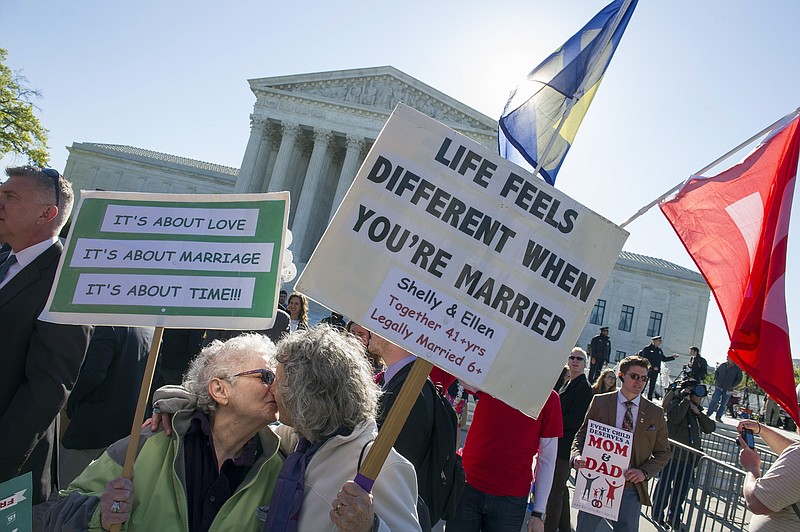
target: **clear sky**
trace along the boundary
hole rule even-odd
[[[39,118],[50,131],[51,165],[63,171],[68,154],[66,147],[75,142],[119,143],[239,168],[249,133],[249,116],[255,101],[247,79],[312,72],[391,65],[496,119],[516,82],[587,22],[608,0],[592,0],[341,2],[302,2],[173,0],[140,2],[4,0],[0,1],[0,46],[9,50],[8,64],[28,77],[30,87],[42,90]],[[800,5],[796,0],[641,0],[558,177],[556,187],[618,224],[638,209],[780,117],[800,106],[800,58],[797,39]],[[631,234],[624,249],[697,269],[657,208],[627,227]],[[796,237],[800,216],[792,222],[786,284],[790,325],[797,329],[800,306],[797,270],[800,265],[800,245]],[[711,301],[702,353],[713,363],[724,359],[728,341],[716,304]],[[669,351],[687,352],[689,346],[664,346]],[[800,357],[800,343],[794,342],[795,359]],[[20,161],[6,156],[3,166]]]

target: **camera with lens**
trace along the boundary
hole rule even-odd
[[[694,395],[700,397],[707,397],[707,389],[706,385],[700,382],[695,379],[686,379],[680,386],[683,395],[686,396]]]
[[[669,385],[666,392],[673,392],[668,396],[675,397],[687,398],[693,395],[700,397],[706,397],[708,392],[706,385],[691,376],[686,374],[686,372],[682,372],[678,379]]]

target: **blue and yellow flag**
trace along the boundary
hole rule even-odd
[[[603,9],[577,33],[533,70],[512,92],[499,120],[498,141],[499,155],[534,172],[538,168],[540,173],[549,184],[554,185],[557,174],[625,29],[638,0],[615,0]]]

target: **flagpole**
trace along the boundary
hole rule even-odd
[[[578,98],[574,95],[566,101],[566,106],[558,125],[541,155],[533,172],[534,176],[538,175],[543,165],[547,155],[551,149],[565,122],[568,115]],[[633,0],[626,0],[617,13],[617,17],[610,31],[612,36],[616,31],[624,16]],[[584,87],[581,85],[575,93],[581,93],[581,98],[584,94]],[[584,78],[583,83],[586,83]]]
[[[621,229],[625,227],[633,221],[644,214],[666,197],[683,187],[693,176],[701,176],[717,165],[770,131],[777,125],[790,118],[800,114],[800,107],[793,111],[768,126],[734,148],[705,167],[693,173],[685,180],[679,183],[639,210],[620,225]]]

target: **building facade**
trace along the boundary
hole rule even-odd
[[[366,155],[398,101],[440,121],[494,151],[497,141],[497,122],[445,94],[390,66],[263,78],[248,81],[256,99],[250,119],[251,130],[240,169],[222,166],[128,146],[92,143],[73,143],[64,175],[79,189],[178,193],[238,193],[290,190],[291,204],[289,223],[294,239],[291,247],[299,270],[303,268],[353,180]],[[601,325],[609,325],[614,353],[633,354],[647,344],[653,330],[664,337],[664,352],[688,353],[689,345],[701,345],[709,294],[701,275],[662,260],[623,252],[577,344],[585,347]]]
[[[689,359],[689,348],[694,345],[702,348],[702,343],[710,295],[710,291],[703,277],[698,273],[664,260],[622,251],[608,280],[590,315],[586,326],[579,337],[578,345],[587,349],[592,337],[598,334],[601,326],[608,326],[612,347],[612,361],[616,362],[629,355],[635,354],[648,344],[653,336],[662,336],[662,349],[667,356],[676,353],[680,355],[678,359],[667,364],[671,376],[676,376]]]

